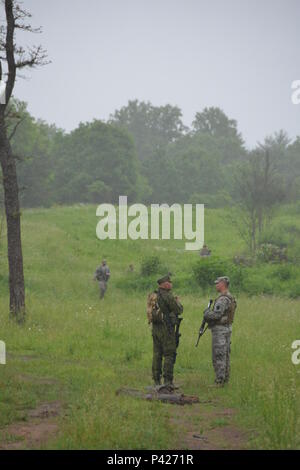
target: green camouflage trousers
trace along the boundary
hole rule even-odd
[[[229,381],[230,371],[230,351],[232,327],[228,326],[217,325],[211,328],[212,336],[212,360],[216,378],[215,377],[215,382],[220,384],[225,383]]]
[[[153,379],[156,384],[160,383],[162,372],[162,366],[163,370],[164,383],[173,383],[173,372],[176,354],[175,328],[168,329],[165,324],[153,324],[152,332],[153,342],[153,350],[152,373]]]

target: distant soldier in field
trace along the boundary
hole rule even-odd
[[[110,278],[110,270],[105,259],[103,259],[101,264],[96,270],[94,276],[94,280],[96,280],[99,282],[100,298],[101,299],[103,299],[106,291],[107,289],[107,284]]]
[[[207,257],[211,255],[211,250],[207,247],[208,246],[204,244],[202,248],[199,253],[201,257]]]
[[[153,349],[152,374],[155,385],[157,386],[161,385],[161,377],[163,372],[164,384],[164,388],[170,391],[174,390],[173,379],[173,372],[176,359],[176,352],[179,342],[179,326],[182,319],[178,317],[183,311],[183,307],[179,301],[178,297],[174,296],[172,292],[172,284],[169,274],[158,280],[158,289],[153,293],[148,295],[147,312],[148,320],[152,325]]]
[[[216,299],[212,310],[208,309],[204,312],[204,317],[212,334],[212,359],[216,377],[215,380],[215,385],[222,386],[229,381],[230,371],[230,353],[232,325],[237,304],[235,298],[229,293],[229,278],[225,276],[223,277],[219,277],[215,282],[216,288],[220,295]]]
[[[131,263],[131,265],[130,263],[127,269],[127,270],[129,273],[133,273],[134,271],[134,264]]]

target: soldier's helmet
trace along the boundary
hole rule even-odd
[[[171,282],[171,273],[168,273],[168,274],[157,280],[157,282],[159,285],[164,283],[167,282]]]
[[[218,282],[222,282],[226,283],[227,286],[229,286],[230,282],[230,280],[228,276],[220,276],[222,277],[218,277],[214,282],[216,284],[220,283]]]

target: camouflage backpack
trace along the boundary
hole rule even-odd
[[[231,325],[233,323],[235,311],[237,307],[237,303],[235,298],[236,297],[232,296],[229,292],[223,296],[227,297],[230,301],[230,305],[229,306],[227,316],[228,314],[228,323]]]
[[[158,297],[157,292],[153,292],[148,294],[147,301],[147,306],[146,311],[148,320],[148,324],[154,323],[153,324],[163,323],[163,314],[159,307],[158,302]]]

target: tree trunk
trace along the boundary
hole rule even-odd
[[[3,117],[1,117],[0,126],[0,157],[3,179],[4,199],[7,227],[8,261],[9,269],[10,312],[12,316],[22,323],[25,318],[25,294],[23,268],[23,262],[21,240],[20,212],[19,199],[19,194],[15,159],[13,158],[11,146],[7,136]]]

